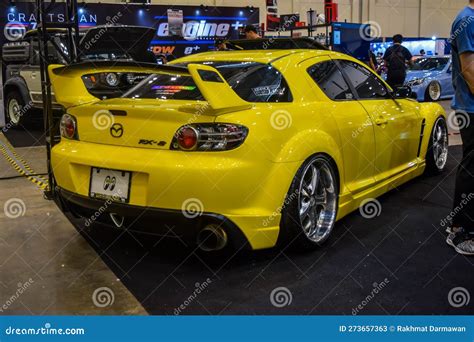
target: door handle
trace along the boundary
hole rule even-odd
[[[385,125],[389,122],[388,121],[384,116],[379,116],[375,121],[376,125],[382,126],[380,125]]]
[[[31,75],[32,78],[36,78],[36,72],[32,72]]]

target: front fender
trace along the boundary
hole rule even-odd
[[[32,102],[26,82],[23,78],[19,76],[15,76],[7,80],[4,84],[4,91],[5,99],[8,92],[9,92],[14,90],[19,92],[23,99],[25,104],[27,104],[32,103]]]

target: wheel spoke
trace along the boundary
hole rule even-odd
[[[315,242],[320,242],[327,238],[333,228],[336,217],[337,209],[337,200],[336,187],[331,167],[325,160],[317,159],[306,168],[301,180],[299,192],[299,214],[301,226],[306,236],[311,240]]]
[[[312,164],[311,171],[312,172],[311,177],[310,190],[311,190],[310,194],[313,195],[316,193],[319,180],[319,172],[315,166],[313,165]]]

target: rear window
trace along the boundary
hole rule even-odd
[[[191,77],[186,76],[163,74],[152,74],[135,87],[122,96],[126,98],[135,98],[173,100],[205,100]]]
[[[244,100],[248,102],[292,102],[292,95],[286,81],[281,73],[270,65],[266,64],[247,62],[206,62],[202,64],[209,65],[217,69],[236,93]],[[191,77],[161,74],[155,74],[142,82],[123,96],[129,98],[147,98],[185,100],[205,100]],[[176,66],[185,66],[188,64],[173,64]]]

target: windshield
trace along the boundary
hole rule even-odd
[[[234,91],[244,100],[248,102],[292,102],[292,96],[288,86],[282,74],[271,65],[251,62],[202,62],[202,64],[210,65],[219,71]],[[167,99],[190,100],[202,100],[203,98],[191,77],[187,76],[174,76],[163,74],[157,74],[152,77],[142,82],[123,96],[129,98],[146,98]],[[173,65],[176,66],[187,66],[187,62]]]
[[[441,57],[439,58],[421,58],[415,61],[413,65],[410,69],[413,70],[434,71],[440,71],[444,69],[447,64],[449,60],[449,58],[445,57]]]

